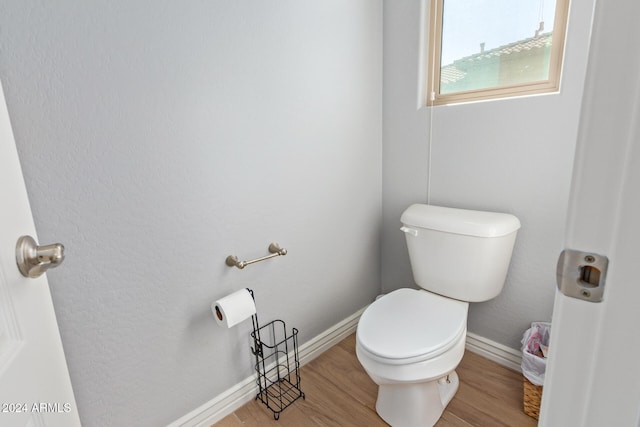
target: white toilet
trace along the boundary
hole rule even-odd
[[[374,382],[379,386],[376,409],[381,418],[394,427],[423,427],[435,424],[459,387],[455,369],[462,358],[465,346],[468,302],[486,301],[498,295],[503,287],[520,222],[514,215],[458,209],[418,204],[409,207],[401,216],[401,230],[405,233],[414,279],[421,290],[402,288],[383,296],[370,305],[361,316],[357,329],[356,350],[359,361]]]

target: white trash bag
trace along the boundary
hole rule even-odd
[[[545,322],[532,322],[531,328],[524,332],[522,342],[522,371],[524,376],[532,383],[538,386],[542,386],[544,382],[550,333],[551,327],[551,323]]]

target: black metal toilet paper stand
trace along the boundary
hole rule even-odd
[[[290,333],[287,333],[286,324],[281,320],[274,320],[261,327],[259,326],[257,313],[252,316],[253,328],[251,335],[254,344],[251,349],[256,361],[255,367],[259,389],[256,398],[266,405],[273,413],[274,419],[278,420],[281,412],[301,397],[305,400],[305,396],[300,387],[299,358],[298,351],[297,328],[292,328]],[[249,291],[253,298],[253,290]]]

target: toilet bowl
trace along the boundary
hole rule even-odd
[[[356,354],[362,366],[378,387],[376,410],[382,419],[394,427],[420,427],[433,426],[455,394],[459,383],[455,370],[462,358],[465,346],[468,302],[486,301],[498,295],[503,287],[520,223],[516,217],[509,214],[479,211],[415,204],[406,209],[401,218],[415,282],[421,289],[398,289],[378,299],[365,309],[359,321],[356,336]]]
[[[363,368],[379,387],[376,410],[382,419],[393,426],[431,426],[437,421],[458,388],[458,378],[454,371],[463,356],[466,338],[466,326],[468,303],[443,297],[426,291],[405,288],[397,290],[377,300],[366,309],[360,319],[356,336],[356,354]]]

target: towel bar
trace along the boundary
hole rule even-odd
[[[226,264],[231,267],[236,267],[242,269],[248,265],[265,260],[275,257],[279,256],[283,256],[287,254],[287,250],[285,248],[281,248],[277,243],[271,243],[268,248],[268,249],[271,254],[266,256],[251,260],[244,261],[240,261],[235,255],[229,255],[226,259]]]

